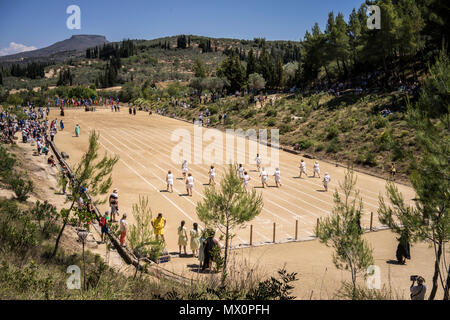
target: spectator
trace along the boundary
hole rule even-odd
[[[109,202],[111,210],[111,218],[112,218],[111,222],[118,222],[115,220],[116,214],[118,214],[119,207],[118,206],[118,190],[116,189],[114,189],[112,194],[111,194],[109,198]]]
[[[104,243],[104,236],[105,234],[109,234],[108,219],[109,221],[109,211],[106,211],[104,215],[101,218],[99,224],[101,228],[101,243]]]
[[[80,132],[80,128],[78,124],[76,124],[75,129],[75,133],[76,137],[79,137]]]
[[[120,221],[120,233],[121,231],[120,238],[120,242],[121,246],[125,246],[125,243],[124,245],[127,230],[128,224],[126,220],[127,216],[126,213],[124,213],[121,220]]]
[[[152,225],[154,229],[154,233],[156,237],[157,241],[158,240],[161,238],[163,242],[165,242],[164,235],[164,228],[166,224],[166,220],[163,217],[162,213],[158,213],[158,217],[152,220]]]
[[[181,223],[180,227],[178,227],[178,239],[179,251],[179,255],[181,255],[181,250],[182,246],[184,250],[184,254],[187,255],[186,249],[188,237],[187,235],[187,231],[184,225],[185,225],[185,221],[183,220]]]
[[[190,232],[190,246],[194,257],[198,257],[198,251],[200,244],[200,233],[198,229],[198,225],[199,224],[195,223],[193,224],[193,228]]]
[[[411,259],[410,252],[410,246],[408,236],[406,232],[404,232],[397,240],[399,241],[398,246],[396,252],[396,257],[399,264],[405,265],[406,263],[406,259]]]
[[[394,161],[393,163],[392,161],[391,168],[390,172],[392,180],[395,181],[396,169]]]
[[[207,234],[208,230],[204,230],[201,233],[199,240],[199,248],[198,255],[199,265],[202,270],[203,270],[204,256],[205,258],[204,251],[204,244],[207,237]],[[192,242],[192,239],[191,240]]]
[[[323,180],[323,184],[324,186],[325,192],[328,192],[328,186],[331,180],[330,175],[329,176],[328,172],[326,172]]]
[[[211,230],[208,232],[208,236],[207,238],[204,242],[204,262],[202,267],[202,271],[204,271],[211,268],[211,262],[215,261],[217,257],[215,257],[213,251],[214,253],[215,248],[219,248],[220,251],[220,245],[219,241],[215,238],[214,239],[215,234],[215,230]]]
[[[52,167],[56,166],[55,161],[53,155],[51,155],[48,159],[48,164],[52,166]]]
[[[426,282],[424,278],[420,276],[418,277],[414,277],[413,275],[412,280],[412,284],[410,288],[411,295],[410,296],[411,300],[424,300],[425,298],[426,290],[426,286],[422,283]],[[416,280],[417,282],[417,286],[414,286],[415,282]]]
[[[80,196],[77,203],[78,207],[78,209],[80,212],[83,211],[84,205],[84,201],[82,197]]]
[[[41,152],[47,156],[49,152],[49,150],[47,146],[45,144],[42,148]]]

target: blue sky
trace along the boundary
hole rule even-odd
[[[260,0],[230,0],[226,1],[210,0],[167,0],[163,1],[149,0],[36,0],[0,0],[0,50],[9,47],[12,41],[18,48],[22,46],[41,48],[70,37],[75,34],[94,34],[105,35],[109,41],[119,41],[126,38],[137,39],[149,39],[180,34],[192,34],[216,37],[250,39],[257,37],[264,37],[269,40],[300,40],[316,21],[324,28],[329,11],[342,12],[347,19],[353,8],[358,8],[364,0],[280,0],[276,1]],[[67,17],[66,8],[73,3],[81,8],[81,30],[69,30],[66,26]]]

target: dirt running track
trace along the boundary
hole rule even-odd
[[[139,195],[148,196],[154,216],[161,211],[167,220],[165,233],[169,251],[178,251],[176,230],[181,220],[185,220],[189,232],[193,222],[200,222],[195,214],[196,203],[202,200],[205,186],[208,182],[208,170],[211,163],[206,159],[202,165],[189,164],[189,170],[195,178],[195,184],[193,197],[184,196],[186,191],[184,182],[181,178],[181,165],[171,161],[171,152],[178,142],[170,140],[172,133],[177,129],[185,129],[190,131],[193,139],[194,125],[181,121],[139,111],[136,116],[128,115],[128,108],[122,108],[121,112],[115,113],[108,109],[99,109],[95,112],[84,112],[84,110],[67,110],[64,118],[65,130],[58,132],[54,140],[59,149],[70,154],[69,164],[73,165],[78,162],[82,155],[87,150],[89,131],[96,129],[100,134],[100,145],[106,153],[119,155],[120,159],[113,173],[113,188],[118,188],[120,212],[129,214],[129,223],[133,223],[131,206],[138,201]],[[331,212],[333,205],[333,193],[344,176],[346,170],[327,163],[320,162],[321,175],[328,171],[332,179],[328,193],[323,192],[321,178],[298,178],[301,157],[279,150],[279,163],[283,186],[278,189],[274,188],[273,170],[269,170],[269,188],[262,189],[256,167],[248,158],[249,151],[246,147],[246,161],[244,165],[251,177],[250,185],[263,194],[264,208],[261,214],[243,229],[237,231],[237,235],[233,240],[233,246],[249,243],[250,237],[249,225],[253,224],[253,244],[272,242],[274,221],[276,225],[276,242],[295,238],[295,221],[298,220],[298,239],[312,238],[317,218],[325,216]],[[363,199],[364,215],[361,222],[364,229],[369,227],[370,213],[374,212],[374,227],[380,227],[377,216],[378,200],[380,193],[384,195],[386,181],[378,178],[363,174],[358,174],[357,186]],[[168,170],[172,170],[175,176],[174,193],[167,193],[165,179]],[[413,189],[402,185],[397,186],[408,201],[414,197]],[[227,165],[216,165],[218,182]],[[79,138],[74,137],[74,128],[76,123],[80,124],[81,134]],[[312,175],[313,160],[306,159],[308,175]],[[52,110],[49,119],[61,118],[56,110]],[[203,150],[212,143],[203,142]],[[106,210],[108,205],[103,205],[100,210]],[[239,152],[235,151],[236,159]]]

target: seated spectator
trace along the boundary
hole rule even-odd
[[[48,158],[48,162],[47,163],[53,167],[56,166],[55,161],[53,155],[52,155]]]
[[[49,152],[49,150],[47,146],[45,144],[42,148],[41,152],[45,154],[47,156]],[[51,157],[53,157],[52,155]]]

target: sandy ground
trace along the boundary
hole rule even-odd
[[[203,142],[204,157],[201,164],[191,164],[200,153],[192,148],[189,170],[195,178],[194,197],[187,197],[180,164],[172,161],[174,150],[179,142],[171,139],[174,132],[185,132],[194,143],[193,131],[199,129],[188,123],[156,115],[139,112],[137,116],[130,116],[127,109],[123,108],[119,114],[106,109],[100,109],[96,112],[84,112],[84,110],[68,110],[64,119],[66,129],[56,135],[55,141],[59,149],[68,153],[70,158],[68,163],[75,164],[87,149],[89,131],[96,129],[100,134],[100,146],[110,155],[118,154],[120,159],[113,172],[113,188],[119,188],[120,213],[129,213],[129,221],[133,224],[132,209],[133,203],[137,203],[140,195],[148,196],[154,216],[161,211],[167,220],[166,239],[169,250],[177,250],[177,236],[176,229],[182,220],[186,221],[188,232],[194,222],[199,222],[195,210],[197,202],[202,201],[208,178],[208,169],[214,160],[208,159],[208,150],[219,145],[218,141]],[[274,189],[274,178],[269,176],[269,188],[262,189],[259,176],[249,155],[250,147],[246,145],[245,151],[237,151],[237,142],[231,155],[223,151],[223,157],[245,157],[244,167],[248,170],[251,177],[250,185],[263,195],[264,207],[260,215],[241,229],[236,231],[237,235],[233,241],[232,245],[248,245],[250,241],[250,224],[253,225],[253,244],[273,243],[273,224],[276,223],[275,240],[279,242],[294,240],[296,220],[298,223],[298,239],[311,239],[318,219],[329,214],[333,206],[333,193],[344,176],[346,170],[327,163],[320,163],[321,173],[329,172],[332,178],[328,193],[323,192],[321,179],[308,177],[298,178],[300,157],[283,151],[279,151],[279,166],[281,171],[283,187]],[[370,212],[374,214],[373,227],[381,227],[377,218],[378,196],[385,193],[385,181],[365,174],[358,174],[357,186],[363,199],[364,215],[361,222],[364,229],[370,226]],[[172,170],[176,179],[174,183],[174,193],[165,193],[166,185],[165,178],[168,170]],[[402,185],[397,185],[409,203],[415,194],[412,189]],[[226,167],[226,164],[216,166],[218,183]],[[74,127],[77,122],[81,127],[81,137],[74,137]],[[308,175],[312,175],[313,160],[306,159]],[[260,154],[268,154],[263,159],[269,159],[272,154],[270,150],[266,153],[260,148]],[[207,132],[203,127],[203,134],[221,133],[214,129]],[[55,109],[49,118],[60,118]],[[225,149],[225,140],[233,136],[223,134],[223,144]],[[273,175],[273,168],[263,163],[268,169],[269,175]],[[100,208],[107,211],[107,204]]]
[[[298,243],[289,243],[232,250],[230,265],[234,276],[239,278],[239,272],[245,274],[250,269],[264,277],[277,276],[277,271],[284,267],[289,272],[297,272],[299,281],[295,282],[292,294],[298,299],[305,300],[337,299],[336,292],[341,287],[342,281],[352,281],[349,271],[337,270],[332,261],[333,250],[316,240]],[[393,299],[409,299],[410,275],[420,275],[424,277],[428,286],[427,297],[431,289],[431,283],[434,270],[434,251],[427,243],[414,244],[411,248],[411,254],[412,260],[408,260],[407,265],[398,265],[394,263],[397,244],[396,235],[388,230],[369,233],[364,235],[373,250],[374,264],[380,268],[380,285],[391,291]],[[194,280],[200,277],[207,278],[213,275],[198,273],[198,260],[192,257],[173,259],[174,260],[163,265],[166,269]],[[442,300],[443,290],[439,287],[436,298]],[[365,280],[360,276],[358,284],[365,285]],[[447,257],[450,251],[447,248]],[[234,269],[233,266],[240,266]]]
[[[183,129],[192,134],[194,126],[188,123],[156,115],[138,112],[137,116],[130,116],[127,108],[122,108],[120,114],[99,108],[95,113],[79,110],[67,110],[64,118],[65,130],[57,133],[55,140],[58,148],[70,155],[69,163],[75,164],[87,149],[89,131],[95,129],[100,133],[100,144],[104,153],[120,155],[120,159],[113,173],[113,188],[119,188],[120,213],[128,213],[129,224],[134,222],[131,208],[141,195],[148,196],[154,217],[159,211],[163,213],[168,222],[165,231],[168,250],[173,253],[178,252],[176,230],[181,220],[186,220],[188,231],[194,222],[200,222],[195,213],[196,202],[202,201],[208,178],[207,173],[212,160],[205,159],[202,164],[193,164],[189,160],[189,170],[196,179],[193,198],[184,196],[185,188],[181,175],[181,166],[170,159],[177,142],[171,139],[173,131]],[[349,272],[336,270],[332,261],[332,250],[314,239],[313,232],[317,218],[327,216],[333,207],[332,194],[344,176],[346,170],[320,161],[321,173],[329,172],[332,179],[329,193],[324,192],[319,178],[297,178],[300,157],[281,151],[279,153],[279,166],[281,170],[283,187],[277,189],[272,187],[264,189],[260,188],[260,180],[253,164],[249,160],[249,149],[247,144],[244,167],[249,170],[252,179],[250,185],[263,194],[264,208],[261,214],[238,232],[233,244],[236,248],[240,245],[245,248],[232,251],[231,265],[239,265],[238,270],[252,269],[263,275],[273,275],[284,265],[289,272],[297,272],[300,276],[293,293],[299,299],[333,299],[342,280],[350,280]],[[387,230],[365,234],[374,251],[375,264],[380,267],[382,285],[392,288],[395,297],[409,299],[409,275],[418,274],[424,276],[430,286],[432,276],[434,256],[433,249],[423,242],[412,247],[412,259],[405,267],[388,262],[395,258],[396,242],[394,234]],[[378,195],[384,194],[385,180],[359,173],[357,187],[362,195],[365,215],[362,220],[363,229],[369,228],[370,212],[374,214],[373,227],[382,227],[377,219]],[[161,266],[189,278],[206,277],[211,276],[197,273],[198,261],[191,257],[177,257]],[[165,175],[170,168],[176,177],[173,193],[165,193]],[[415,194],[410,187],[397,185],[409,203]],[[294,238],[296,219],[298,223],[298,239],[311,241],[284,243]],[[216,165],[218,182],[227,165]],[[249,224],[253,225],[253,247],[249,247]],[[74,137],[74,127],[77,122],[81,127],[81,137]],[[306,159],[308,175],[312,173],[313,160]],[[276,225],[276,246],[272,243],[274,221]],[[49,119],[60,118],[57,111],[53,110]],[[218,144],[214,142],[204,142],[203,149]],[[274,186],[274,179],[270,176],[269,185]],[[235,146],[235,159],[240,155]],[[107,205],[103,205],[100,210],[108,210]],[[269,151],[263,154],[273,154]]]

